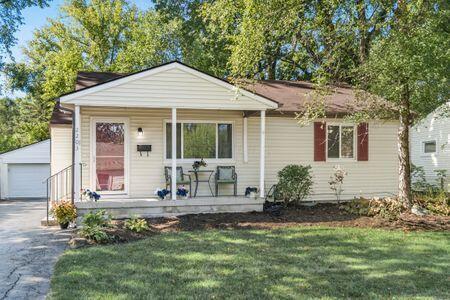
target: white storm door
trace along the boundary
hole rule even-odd
[[[109,194],[126,194],[128,189],[127,166],[128,157],[127,144],[127,121],[114,119],[109,120],[105,119],[94,119],[93,124],[93,157],[92,161],[93,171],[93,180],[92,184],[97,192]]]

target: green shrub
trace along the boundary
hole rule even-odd
[[[93,227],[95,226],[104,227],[108,227],[110,224],[111,220],[111,216],[106,214],[106,210],[100,210],[96,211],[90,212],[84,215],[83,218],[82,222],[83,226]]]
[[[80,235],[87,239],[100,243],[106,242],[110,240],[110,236],[106,233],[102,227],[98,226],[84,226],[80,231]]]
[[[284,200],[286,204],[297,204],[303,200],[311,194],[312,190],[313,183],[312,176],[310,173],[311,166],[293,165],[286,165],[278,174],[279,181],[277,185],[277,191],[282,200]]]
[[[82,224],[82,228],[80,231],[80,235],[90,240],[100,243],[108,241],[111,237],[105,232],[105,228],[110,226],[111,220],[111,216],[106,214],[106,210],[100,210],[96,211],[90,212],[83,216]]]
[[[140,219],[135,216],[134,216],[129,219],[125,221],[125,228],[134,232],[140,233],[139,232],[150,230],[146,220],[144,219]]]

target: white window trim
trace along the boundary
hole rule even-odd
[[[425,140],[421,142],[421,152],[422,156],[428,156],[437,155],[438,153],[438,143],[436,139],[428,139],[430,140]],[[436,147],[434,152],[425,152],[425,144],[430,142],[434,142]]]
[[[326,161],[329,162],[353,162],[357,161],[357,127],[355,124],[347,123],[326,123]],[[341,128],[343,127],[353,127],[353,157],[351,158],[342,158],[341,155],[341,148],[342,142],[341,140],[342,136],[342,132]],[[328,155],[328,126],[338,126],[340,127],[339,132],[339,158],[329,158]]]
[[[130,153],[129,149],[130,147],[130,143],[129,118],[123,117],[91,117],[90,122],[90,127],[91,132],[90,137],[90,181],[91,190],[94,190],[101,195],[106,195],[111,196],[118,195],[122,196],[125,195],[129,195],[130,176]],[[96,166],[95,161],[96,157],[96,142],[95,140],[96,136],[95,125],[99,122],[124,123],[124,160],[125,158],[124,167],[124,181],[125,187],[124,191],[96,191]]]
[[[216,158],[203,158],[208,163],[235,163],[235,122],[226,120],[222,121],[212,120],[177,120],[177,124],[181,124],[181,133],[183,132],[183,123],[207,123],[216,125],[216,150]],[[232,158],[218,158],[218,124],[232,124]],[[167,145],[166,144],[166,124],[171,122],[171,120],[167,119],[163,121],[163,157],[165,165],[169,163],[173,160],[166,158]],[[194,158],[184,159],[183,155],[184,137],[183,133],[181,135],[181,154],[182,158],[177,160],[178,163],[192,163],[197,160],[199,160],[202,158]]]

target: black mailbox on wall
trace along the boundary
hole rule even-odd
[[[153,151],[152,150],[152,145],[137,145],[137,151],[141,153],[140,154],[142,157],[142,152],[146,152],[147,154],[147,156],[149,156],[149,152]]]

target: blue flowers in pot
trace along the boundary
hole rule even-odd
[[[257,195],[258,189],[257,187],[247,187],[245,191],[245,196],[248,198],[252,198],[256,199]]]
[[[170,191],[166,189],[162,189],[158,188],[155,192],[155,196],[156,195],[162,200],[164,200],[167,195],[170,194]]]
[[[185,199],[187,198],[189,192],[184,186],[180,186],[177,190],[176,194],[182,198]]]
[[[89,190],[91,189],[86,189],[82,191],[82,195],[86,198],[91,201],[97,202],[100,198],[101,196],[97,193],[94,191]]]

